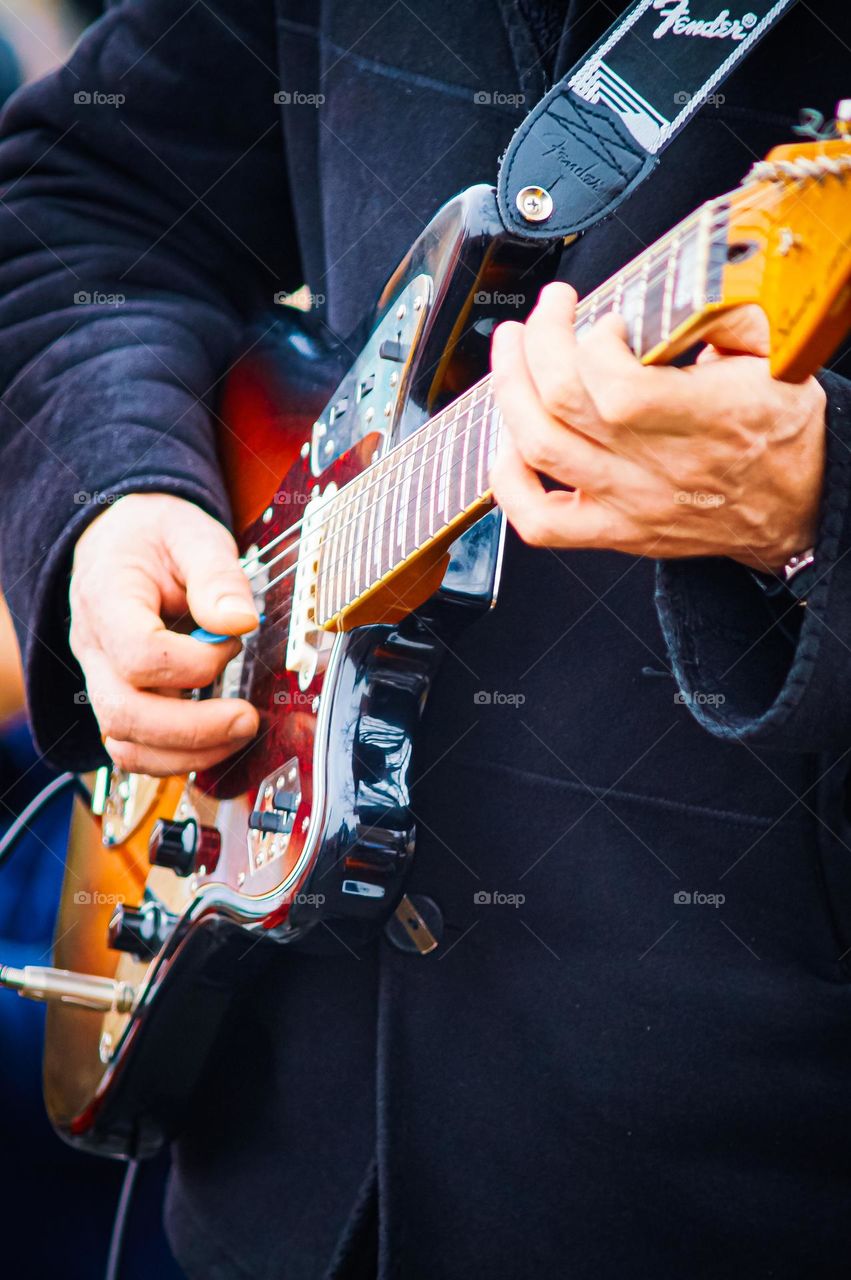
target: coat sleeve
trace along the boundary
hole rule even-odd
[[[729,559],[713,558],[659,562],[656,604],[681,698],[701,724],[718,737],[746,741],[755,746],[800,752],[845,750],[851,743],[851,380],[830,371],[818,375],[827,393],[827,459],[815,553],[815,575],[804,607],[788,593],[768,597],[751,571]]]
[[[56,766],[88,767],[102,757],[94,719],[84,704],[82,675],[68,648],[67,582],[72,548],[83,527],[115,496],[144,490],[180,494],[225,521],[229,510],[215,455],[214,424],[217,385],[238,353],[246,318],[301,281],[280,127],[273,5],[265,0],[123,0],[90,29],[64,68],[15,95],[0,122],[0,474],[3,506],[0,547],[3,583],[24,653],[31,715],[38,744]]]

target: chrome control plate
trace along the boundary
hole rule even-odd
[[[419,337],[432,299],[432,278],[425,273],[411,280],[390,305],[355,363],[337,388],[321,416],[313,426],[310,457],[312,472],[317,478],[337,459],[367,435],[376,432],[382,434],[384,446],[394,424],[405,387],[412,353]]]

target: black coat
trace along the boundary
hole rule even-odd
[[[435,958],[412,958],[382,942],[360,957],[278,954],[235,1014],[179,1145],[169,1209],[170,1235],[187,1274],[207,1280],[316,1280],[368,1232],[377,1203],[381,1277],[593,1278],[833,1280],[848,1273],[851,1179],[851,844],[843,804],[851,736],[850,384],[830,375],[829,465],[818,551],[821,576],[801,625],[783,632],[747,571],[721,560],[655,566],[616,554],[533,551],[510,537],[500,606],[465,635],[443,670],[428,713],[417,802],[420,838],[413,886],[441,902],[448,934]],[[0,348],[4,582],[27,653],[29,692],[38,740],[57,763],[92,764],[99,749],[67,643],[65,592],[70,547],[98,504],[75,496],[167,489],[226,516],[207,406],[253,312],[305,278],[337,333],[354,330],[403,251],[442,201],[469,183],[494,178],[498,156],[523,110],[475,102],[476,92],[540,95],[547,66],[560,75],[610,18],[605,6],[572,5],[556,58],[538,58],[535,32],[513,4],[310,4],[303,0],[139,0],[114,5],[60,72],[21,94],[7,111],[0,155]],[[657,175],[564,258],[563,273],[585,292],[699,202],[737,182],[752,160],[789,135],[800,106],[831,113],[846,84],[851,17],[841,6],[796,8],[667,152]],[[75,303],[75,293],[124,294],[123,306]],[[273,101],[277,92],[325,95],[321,106]],[[525,701],[477,703],[477,690],[522,694]],[[519,905],[476,902],[479,893],[524,896]],[[78,98],[122,94],[114,105]]]

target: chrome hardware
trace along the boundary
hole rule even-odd
[[[141,825],[159,795],[163,785],[161,780],[144,775],[134,774],[113,767],[106,769],[106,778],[99,777],[93,796],[93,810],[97,813],[99,808],[102,816],[102,843],[109,848],[121,844]]]
[[[96,975],[77,973],[49,967],[27,966],[21,969],[0,965],[0,985],[17,991],[20,996],[34,1000],[47,1002],[54,1001],[76,1005],[101,1012],[129,1012],[133,1007],[136,997],[136,989],[129,984]]]
[[[428,955],[438,947],[443,931],[443,915],[435,902],[424,895],[404,895],[385,928],[386,936],[393,946],[404,952],[422,955]]]
[[[312,473],[317,477],[339,457],[350,449],[370,431],[379,431],[386,442],[393,427],[404,389],[410,357],[427,316],[432,295],[432,279],[423,274],[412,279],[387,309],[355,364],[339,385],[313,428],[310,453]],[[389,404],[391,409],[382,414],[373,406]]]
[[[337,491],[336,485],[332,483],[321,493],[318,487],[305,507],[293,587],[292,610],[289,626],[285,665],[288,670],[297,673],[300,690],[306,691],[333,642],[333,637],[318,626],[316,619],[316,598],[321,528],[318,515]]]
[[[253,875],[259,870],[284,855],[287,851],[301,797],[301,788],[298,761],[294,757],[260,783],[254,808],[248,820],[249,875]]]
[[[537,223],[545,221],[551,216],[554,208],[553,200],[549,192],[542,187],[534,186],[528,186],[521,189],[516,196],[516,207],[526,221]]]

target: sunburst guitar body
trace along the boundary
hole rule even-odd
[[[243,564],[262,619],[212,693],[250,698],[261,714],[261,731],[248,749],[206,774],[162,781],[103,773],[93,782],[95,814],[80,805],[75,815],[52,970],[0,972],[0,982],[51,1003],[45,1059],[45,1094],[51,1119],[64,1138],[89,1150],[126,1157],[149,1155],[175,1134],[231,999],[271,945],[357,945],[388,927],[401,945],[426,954],[441,943],[427,900],[406,897],[405,883],[417,842],[411,795],[421,719],[446,646],[496,602],[503,528],[487,484],[501,423],[487,374],[490,334],[500,318],[522,316],[557,265],[561,248],[514,240],[502,229],[492,188],[479,185],[444,206],[385,286],[360,355],[352,365],[294,310],[285,308],[233,374],[223,405],[222,463],[232,494]],[[840,125],[833,139],[775,149],[735,191],[706,204],[582,302],[576,318],[579,335],[607,310],[624,315],[634,351],[645,362],[663,363],[695,345],[714,314],[746,302],[763,306],[770,324],[772,373],[792,381],[806,377],[826,359],[851,324],[851,144]]]

